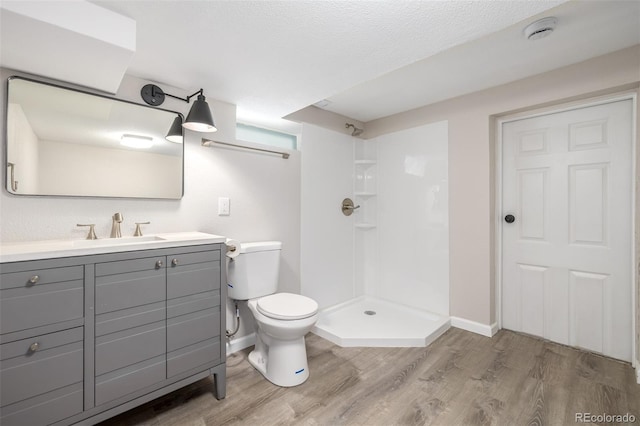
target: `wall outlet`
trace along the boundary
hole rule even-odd
[[[218,202],[218,215],[221,216],[229,216],[230,214],[230,199],[227,197],[219,197]]]

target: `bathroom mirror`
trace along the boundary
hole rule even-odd
[[[114,197],[135,198],[180,199],[183,194],[183,144],[178,133],[178,142],[170,142],[166,138],[177,117],[183,118],[179,113],[71,89],[14,76],[8,79],[6,134],[6,188],[10,193],[18,195]]]

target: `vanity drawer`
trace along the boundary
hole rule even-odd
[[[208,364],[212,364],[221,360],[221,351],[220,340],[217,336],[216,338],[200,342],[196,344],[185,347],[167,354],[167,377],[169,378],[192,369]]]
[[[0,406],[6,406],[48,392],[83,381],[83,326],[71,329],[0,345]]]
[[[113,371],[160,355],[166,353],[166,330],[165,321],[153,323],[106,335],[96,338],[95,355],[95,374],[99,375]]]
[[[48,425],[72,416],[83,411],[83,383],[76,383],[8,406],[2,407],[0,421],[0,425],[13,426],[23,425],[26,426],[33,426]]]
[[[205,310],[173,318],[167,320],[167,351],[170,352],[220,335],[220,310],[215,308]]]
[[[34,287],[42,286],[48,284],[69,281],[83,280],[83,266],[73,266],[67,267],[44,269],[37,270],[37,269],[20,272],[8,273],[2,273],[0,283],[0,290],[15,288]]]
[[[220,289],[220,261],[212,261],[204,263],[198,263],[185,265],[171,266],[167,268],[167,298],[171,299]]]
[[[84,317],[84,269],[81,265],[72,267],[57,268],[2,274],[0,282],[2,289],[0,293],[0,334],[18,331],[80,318]]]

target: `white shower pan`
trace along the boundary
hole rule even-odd
[[[320,311],[318,320],[312,332],[342,347],[424,347],[430,344],[447,330],[450,326],[450,318],[367,296],[362,296]]]

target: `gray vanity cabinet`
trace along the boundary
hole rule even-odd
[[[0,420],[1,426],[54,424],[65,425],[77,423],[94,424],[209,375],[215,376],[216,396],[224,399],[225,390],[224,301],[226,296],[223,244],[201,245],[1,264],[0,279]]]

